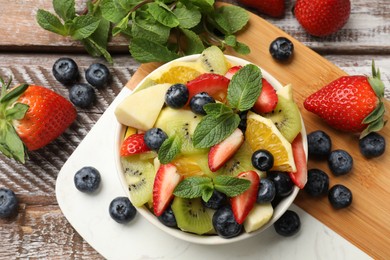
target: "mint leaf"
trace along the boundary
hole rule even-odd
[[[232,35],[227,35],[224,40],[227,45],[232,47],[236,47],[237,43],[237,41],[236,36]]]
[[[229,6],[223,6],[217,9],[216,12],[214,19],[217,24],[220,28],[225,34],[233,34],[240,30],[246,25],[249,20],[249,15],[247,11],[240,7],[231,5]]]
[[[202,195],[202,200],[206,202],[208,202],[212,196],[213,195],[213,191],[214,191],[213,187],[207,187],[203,190]]]
[[[248,180],[240,178],[224,175],[220,175],[216,177],[215,177],[213,181],[214,183],[214,188],[220,192],[224,193],[225,194],[229,197],[234,197],[246,191],[250,186],[251,182]]]
[[[207,115],[212,115],[217,116],[221,114],[229,113],[233,113],[232,109],[224,104],[222,103],[210,103],[203,106],[203,108]]]
[[[156,22],[154,19],[148,18],[149,19],[137,17],[133,19],[132,28],[132,36],[135,38],[141,38],[146,39],[150,41],[164,45],[168,40],[170,32],[170,28],[161,24]]]
[[[64,25],[63,25],[58,17],[47,11],[40,9],[37,12],[36,18],[37,22],[43,29],[59,34],[63,36],[67,36],[68,34],[67,30],[66,30]]]
[[[149,4],[148,5],[148,11],[152,16],[155,20],[164,25],[171,28],[177,27],[179,25],[179,21],[175,15],[165,4],[161,3],[154,2]]]
[[[53,0],[53,6],[55,11],[57,15],[65,21],[70,20],[71,20],[76,16],[75,11],[75,1],[73,0]]]
[[[26,113],[29,108],[29,106],[25,104],[21,103],[16,103],[10,108],[6,110],[6,114],[5,115],[7,120],[18,120],[23,119]]]
[[[205,48],[202,42],[202,41],[198,35],[192,31],[185,29],[181,29],[181,30],[186,37],[187,38],[186,45],[185,54],[188,55],[201,53]]]
[[[189,3],[198,7],[200,7],[199,8],[201,12],[210,13],[213,11],[214,7],[215,0],[183,0],[182,2],[186,5],[190,4]]]
[[[250,53],[250,49],[246,44],[239,42],[237,42],[235,47],[234,45],[233,49],[238,53],[244,55],[246,55]]]
[[[123,18],[113,29],[112,31],[112,35],[115,36],[120,33],[127,30],[129,22],[129,18],[130,14],[129,14]]]
[[[180,138],[176,135],[174,135],[165,140],[159,149],[158,153],[158,157],[159,161],[163,164],[166,164],[170,162],[180,153],[181,147],[181,142]]]
[[[178,5],[173,11],[179,22],[180,27],[185,29],[189,29],[194,27],[200,23],[202,16],[199,10],[195,9],[189,9],[184,5],[179,5],[178,3]]]
[[[212,180],[208,177],[188,177],[181,181],[176,187],[173,193],[175,196],[183,198],[188,198],[188,199],[200,197],[205,193],[209,192],[209,190],[213,191],[213,185]],[[208,196],[209,195],[205,194],[207,198]]]
[[[193,138],[193,143],[196,148],[207,148],[212,146],[220,142],[230,135],[238,126],[240,121],[240,117],[232,111],[230,113],[226,113],[219,115],[206,115],[197,126],[194,133]]]
[[[98,28],[100,21],[100,19],[91,15],[84,15],[82,16],[78,16],[73,19],[73,23],[71,29],[71,34],[72,38],[76,40],[80,40],[84,39],[88,37]]]
[[[174,59],[178,58],[180,56],[175,53],[171,51],[165,46],[146,39],[139,38],[135,38],[131,41],[129,49],[132,55],[135,60],[142,63],[158,61],[161,62],[167,62]]]
[[[100,45],[92,39],[91,38],[87,38],[83,40],[82,41],[87,51],[92,55],[97,57],[103,55],[103,56],[109,63],[113,63],[112,57],[111,56],[109,52],[104,47]]]
[[[90,38],[100,46],[105,49],[107,48],[108,40],[109,39],[110,23],[108,20],[103,17],[102,16],[100,7],[99,9],[98,7],[96,11],[95,9],[95,14],[100,20],[99,26],[98,27],[89,38]]]
[[[259,97],[262,85],[261,84],[261,79],[262,77],[260,69],[256,66],[252,64],[248,64],[239,70],[232,78],[229,84],[227,98],[230,106],[240,111],[244,111],[248,110],[253,107],[254,104]]]
[[[111,22],[116,23],[120,22],[128,13],[125,9],[119,8],[115,5],[114,1],[110,0],[102,0],[100,4],[100,7],[102,12],[102,16],[106,19]]]

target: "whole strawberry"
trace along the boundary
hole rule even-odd
[[[1,78],[2,88],[0,98],[0,151],[7,156],[24,163],[27,152],[27,150],[36,150],[46,145],[55,139],[64,132],[67,127],[75,120],[77,114],[75,109],[71,103],[63,97],[55,92],[44,87],[24,84],[9,90],[10,81],[7,85]]]
[[[380,74],[373,64],[373,77],[361,76],[344,76],[337,79],[306,98],[304,102],[304,107],[309,111],[318,115],[330,125],[336,129],[349,132],[361,132],[361,138],[373,131],[379,131],[384,125],[383,116],[385,112],[385,108],[382,99],[384,95],[384,85],[380,78]]]
[[[344,26],[349,19],[351,7],[350,0],[297,0],[295,6],[294,11],[296,18],[305,30],[311,35],[320,37],[329,35],[336,32]]]
[[[283,16],[285,11],[285,0],[239,0],[241,3],[249,7],[251,7],[259,11],[260,12],[270,16],[278,18]]]

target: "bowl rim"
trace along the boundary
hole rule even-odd
[[[248,233],[244,231],[239,235],[235,237],[227,239],[216,235],[198,235],[186,232],[183,231],[177,228],[171,228],[162,224],[157,218],[146,206],[136,207],[137,211],[152,224],[161,230],[176,238],[189,242],[197,244],[210,245],[217,245],[228,244],[244,240],[258,235],[271,226],[275,221],[279,219],[284,212],[288,209],[295,199],[300,189],[295,184],[292,194],[282,200],[274,209],[272,218],[258,230]],[[130,196],[124,175],[123,168],[120,161],[119,148],[124,136],[125,126],[116,121],[116,132],[114,146],[114,153],[116,169],[117,174],[122,187],[128,197]],[[154,77],[152,76],[170,67],[173,63],[195,61],[201,54],[195,54],[176,59],[162,65],[154,70],[142,79],[132,91],[130,95],[142,86],[147,79]],[[254,64],[260,68],[263,76],[276,90],[283,87],[283,86],[278,80],[265,70],[258,65]],[[244,59],[225,54],[226,59],[233,65],[240,65],[253,64],[253,63]],[[307,140],[305,127],[301,114],[302,129],[300,133],[302,135],[304,142],[304,150],[306,154],[306,160],[308,156]]]

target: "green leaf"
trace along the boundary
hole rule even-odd
[[[250,186],[251,182],[248,180],[240,178],[224,175],[220,175],[216,177],[215,177],[213,181],[214,183],[214,188],[220,192],[224,193],[225,194],[229,197],[234,197],[246,191]]]
[[[369,124],[375,121],[379,118],[383,117],[383,116],[385,112],[385,107],[383,102],[381,101],[380,101],[377,106],[362,122],[364,124]]]
[[[100,18],[100,22],[98,27],[89,38],[90,38],[100,46],[106,49],[108,44],[110,27],[110,22],[102,16],[100,8],[98,8],[95,12],[95,16],[99,17]]]
[[[128,12],[125,10],[116,6],[113,0],[102,0],[100,4],[101,11],[104,18],[111,22],[116,23],[120,22],[126,15],[127,17]]]
[[[228,94],[227,98],[230,106],[240,111],[244,111],[248,110],[253,107],[260,94],[261,88],[261,79],[262,77],[260,69],[256,66],[252,64],[248,64],[241,69],[233,76],[228,88]]]
[[[129,22],[129,18],[130,14],[129,14],[123,18],[113,29],[112,31],[112,35],[115,36],[122,32],[127,30]]]
[[[71,33],[72,38],[76,40],[81,40],[86,38],[95,32],[94,31],[98,28],[100,21],[100,19],[96,17],[89,15],[84,15],[82,16],[77,16],[77,17],[73,19],[73,23]]]
[[[65,21],[74,19],[76,15],[75,12],[75,1],[73,0],[53,0],[53,6],[55,11],[57,15]]]
[[[196,26],[200,23],[202,16],[199,10],[197,9],[189,9],[184,5],[178,5],[173,11],[179,22],[179,25],[181,28],[188,29],[192,28]]]
[[[220,142],[232,134],[234,130],[238,127],[240,121],[240,117],[236,114],[231,111],[231,113],[226,113],[218,115],[206,115],[197,126],[194,133],[193,138],[193,143],[196,148],[207,148],[212,146]]]
[[[141,63],[152,62],[166,62],[170,61],[179,57],[180,56],[171,51],[165,46],[146,39],[139,38],[135,38],[131,41],[129,49],[134,59]]]
[[[148,11],[156,21],[170,28],[173,28],[178,26],[179,25],[179,21],[177,17],[175,15],[167,6],[162,3],[153,2],[153,3],[148,4]]]
[[[204,194],[205,190],[213,190],[213,185],[212,180],[208,177],[200,177],[196,176],[194,177],[190,177],[186,178],[179,183],[176,187],[173,193],[175,196],[183,198],[188,198],[188,199],[200,197]],[[205,196],[207,196],[206,193]]]
[[[23,163],[25,162],[26,152],[25,146],[16,132],[12,124],[11,124],[4,121],[0,125],[0,151],[4,153],[5,155],[18,161]]]
[[[233,113],[232,109],[226,105],[222,103],[210,103],[203,106],[203,108],[207,115],[212,115],[216,116],[227,113]]]
[[[149,41],[164,45],[168,40],[170,32],[170,28],[159,23],[158,23],[153,19],[145,19],[140,17],[136,17],[133,21],[132,26],[132,36],[135,38],[141,38],[149,40]]]
[[[6,120],[18,120],[23,119],[29,107],[28,105],[21,103],[15,103],[14,106],[6,110]]]
[[[237,41],[236,36],[232,35],[227,35],[224,40],[227,45],[232,47],[236,47],[237,43]]]
[[[214,19],[224,34],[233,34],[240,30],[246,25],[249,20],[249,16],[248,12],[244,9],[240,7],[231,5],[227,6],[223,6],[217,9],[215,15]]]
[[[202,200],[206,202],[208,202],[212,196],[213,195],[213,191],[214,191],[213,187],[207,187],[203,190],[202,195]]]
[[[67,36],[69,34],[68,33],[64,26],[58,17],[47,11],[40,9],[37,12],[36,19],[38,24],[44,29],[55,33],[63,36]]]
[[[181,29],[181,30],[186,37],[187,38],[186,45],[185,54],[188,55],[201,53],[205,48],[200,38],[197,34],[190,30],[185,29]]]
[[[214,8],[214,5],[215,1],[213,0],[182,0],[183,3],[187,6],[191,4],[192,5],[199,7],[200,12],[209,13],[213,12]]]
[[[5,95],[1,97],[0,102],[1,103],[3,104],[13,99],[16,99],[22,95],[26,90],[29,86],[28,84],[22,84],[15,88],[14,88],[6,94]]]
[[[176,135],[174,135],[165,140],[159,149],[158,153],[158,157],[159,161],[163,164],[166,164],[170,162],[180,153],[181,147],[181,142],[180,138]]]
[[[233,47],[234,50],[238,53],[244,55],[248,55],[250,53],[250,49],[246,44],[239,42],[237,42],[236,46]]]
[[[97,57],[102,56],[110,63],[114,63],[110,54],[106,49],[106,48],[100,45],[92,39],[91,38],[87,38],[81,41],[83,42],[85,48],[88,52],[91,55]]]
[[[367,128],[363,130],[361,134],[360,135],[360,139],[364,137],[370,133],[372,132],[376,132],[380,130],[386,125],[387,121],[383,121],[385,120],[381,117],[375,121],[369,124]]]

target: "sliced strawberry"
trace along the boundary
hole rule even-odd
[[[150,150],[147,146],[144,140],[144,134],[133,134],[124,140],[121,147],[120,154],[122,156],[127,156],[142,153]]]
[[[245,220],[247,216],[254,206],[256,200],[259,187],[260,179],[258,174],[254,171],[246,171],[248,172],[243,172],[238,175],[238,178],[248,179],[251,183],[250,187],[246,191],[235,197],[231,198],[231,204],[233,213],[236,220],[241,225]]]
[[[173,197],[173,192],[175,188],[181,180],[182,176],[178,173],[175,165],[171,164],[166,164],[160,166],[156,174],[154,182],[153,191],[153,209],[156,216],[160,216],[165,210],[168,206]]]
[[[236,72],[242,68],[242,66],[238,65],[239,66],[234,66],[232,67],[226,72],[225,77],[229,79],[230,80],[231,80],[233,76]]]
[[[211,171],[214,172],[221,168],[235,153],[239,148],[244,141],[244,136],[241,130],[237,128],[231,135],[221,142],[213,146],[210,150],[208,154],[208,164]]]
[[[296,172],[290,172],[289,175],[291,179],[294,183],[297,186],[301,189],[303,189],[307,181],[307,159],[303,144],[302,134],[298,134],[296,138],[293,140],[292,144],[292,148],[294,159],[294,160],[297,170]]]
[[[267,113],[272,112],[275,108],[277,104],[278,100],[278,97],[275,90],[271,84],[266,80],[263,77],[262,82],[262,89],[259,97],[255,103],[253,107],[254,111],[260,114],[263,113]]]
[[[189,101],[195,95],[202,92],[206,92],[215,99],[220,101],[224,101],[226,99],[228,86],[230,81],[229,79],[222,75],[210,73],[205,73],[192,80],[187,83],[187,87],[189,92]]]

